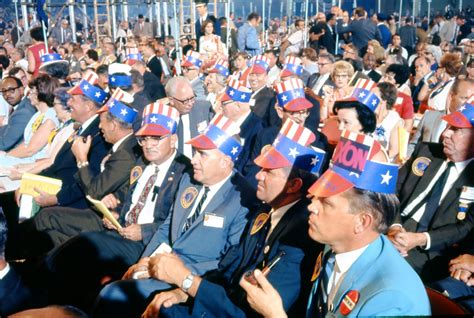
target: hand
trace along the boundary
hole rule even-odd
[[[408,252],[403,245],[398,234],[406,232],[406,231],[403,227],[396,225],[398,226],[394,226],[390,227],[387,233],[387,236],[397,250],[400,252],[401,256],[405,257],[409,254],[406,253]]]
[[[118,199],[112,194],[108,194],[102,198],[101,201],[108,209],[116,209],[120,203],[121,203],[119,199]]]
[[[186,302],[189,296],[180,289],[176,289],[170,291],[162,292],[154,296],[153,300],[150,303],[147,307],[145,311],[142,315],[142,318],[154,317],[158,317],[160,310],[162,306],[168,308],[176,304]]]
[[[150,258],[148,269],[151,277],[175,285],[180,286],[184,278],[192,272],[184,266],[183,262],[176,254],[172,253],[163,253]]]
[[[402,247],[406,254],[404,255],[401,252],[402,256],[407,256],[408,251],[409,251],[414,248],[418,247],[422,247],[426,245],[426,236],[422,233],[405,232],[401,232],[397,234],[395,239],[398,244]]]
[[[124,228],[120,228],[117,230],[124,238],[135,241],[141,241],[142,239],[141,226],[138,224],[133,224],[129,226]]]
[[[12,167],[10,170],[9,177],[11,180],[20,180],[22,177],[23,173],[19,171],[16,167]]]
[[[45,207],[57,205],[58,201],[57,196],[55,195],[48,194],[48,193],[37,188],[34,188],[35,191],[39,193],[39,195],[35,197],[34,196],[34,201],[41,207]]]
[[[77,162],[83,162],[87,161],[87,156],[91,146],[92,141],[92,137],[90,136],[85,137],[87,138],[83,138],[79,136],[79,137],[75,139],[71,147],[71,151],[72,151],[75,157]]]
[[[455,269],[457,270],[452,271],[450,275],[453,278],[457,280],[463,281],[463,282],[467,283],[471,277],[471,272],[466,270],[460,269]]]
[[[113,230],[117,230],[117,229],[108,219],[104,217],[103,220],[103,226],[108,229]],[[115,212],[111,211],[111,213],[114,217],[114,218],[118,220],[119,216],[117,212]]]
[[[452,273],[454,270],[461,269],[466,270],[472,273],[474,273],[474,255],[467,254],[463,254],[453,259],[449,262],[449,269]]]
[[[264,317],[270,317],[274,318],[279,317],[287,317],[283,307],[282,300],[278,292],[270,283],[260,270],[254,270],[254,276],[258,283],[257,287],[244,279],[243,277],[240,282],[240,286],[247,292],[247,300],[251,307]]]
[[[141,259],[137,263],[131,266],[123,276],[122,278],[123,280],[128,279],[132,279],[134,274],[137,272],[142,272],[138,278],[141,279],[145,279],[150,277],[150,276],[148,272],[148,268],[150,257],[146,257]]]

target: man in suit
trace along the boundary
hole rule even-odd
[[[140,14],[138,16],[138,20],[133,29],[133,33],[135,37],[142,37],[153,38],[153,29],[151,23],[145,21],[144,15]]]
[[[352,43],[360,50],[367,46],[368,42],[369,41],[374,39],[381,42],[381,37],[380,32],[376,25],[369,19],[367,18],[367,14],[364,8],[358,6],[354,11],[354,19],[351,23],[346,26],[343,26],[342,15],[343,13],[341,9],[339,9],[337,22],[336,27],[336,33],[342,34],[350,32],[352,35]]]
[[[233,136],[239,133],[239,127],[224,115],[216,115],[204,133],[189,141],[197,151],[191,162],[193,166],[193,177],[184,176],[179,186],[172,211],[164,222],[158,229],[143,253],[143,258],[129,269],[124,276],[125,280],[108,285],[102,290],[94,314],[98,316],[114,316],[118,314],[133,317],[142,314],[148,296],[155,291],[170,288],[169,282],[159,280],[159,277],[149,275],[146,269],[149,262],[151,267],[154,262],[154,255],[163,253],[163,245],[172,246],[173,253],[180,256],[196,275],[201,275],[216,268],[222,256],[233,246],[239,243],[242,232],[247,223],[248,203],[253,204],[253,191],[238,172],[233,171],[233,163],[237,158],[241,150],[241,145]],[[133,299],[133,305],[126,300]]]
[[[421,103],[427,100],[429,91],[426,88],[422,91],[425,91],[424,96],[420,93],[425,85],[429,88],[429,80],[435,73],[431,69],[431,62],[429,58],[424,55],[419,55],[414,61],[415,75],[413,83],[412,92],[411,96],[412,96],[414,107],[414,111],[418,112]]]
[[[36,113],[36,108],[32,106],[29,99],[24,94],[24,87],[21,81],[17,77],[9,76],[3,79],[1,85],[1,91],[5,100],[13,109],[13,111],[9,118],[8,124],[0,127],[0,151],[7,151],[13,148],[18,144],[23,141],[23,136],[24,130],[31,117]]]
[[[282,129],[278,138],[268,150],[255,160],[261,169],[256,176],[258,183],[257,197],[269,205],[255,210],[240,244],[227,253],[220,263],[219,269],[200,277],[194,274],[190,285],[183,282],[193,270],[186,266],[178,258],[163,254],[150,261],[148,269],[151,274],[172,283],[181,288],[158,294],[147,308],[146,314],[156,314],[157,309],[166,317],[210,316],[217,317],[253,317],[257,314],[251,309],[245,299],[244,291],[238,284],[243,276],[257,268],[261,269],[280,255],[279,261],[272,267],[268,277],[282,294],[284,307],[291,315],[300,316],[304,313],[304,302],[310,290],[310,278],[317,254],[322,250],[322,245],[312,243],[307,232],[300,230],[306,226],[308,201],[305,197],[307,188],[316,178],[309,171],[317,172],[311,162],[317,158],[317,154],[308,146],[314,138],[313,134],[308,130],[289,120]],[[169,300],[168,295],[178,295],[175,299],[162,306],[164,300]],[[171,303],[176,304],[189,298],[194,300],[169,308]],[[172,269],[167,276],[162,269],[162,265]],[[291,149],[299,149],[295,156],[291,155]]]
[[[149,44],[142,44],[144,45],[140,45],[140,50],[146,64],[146,66],[161,82],[163,75],[163,68],[158,57],[156,55],[155,51],[151,45]]]
[[[250,13],[247,19],[247,22],[242,25],[238,30],[237,35],[237,43],[239,51],[246,52],[250,55],[253,56],[260,54],[260,45],[256,28],[259,24],[259,15],[256,12]]]
[[[195,6],[198,13],[195,24],[196,36],[196,40],[199,46],[199,40],[202,35],[204,35],[201,31],[201,27],[203,22],[207,20],[209,20],[213,21],[214,25],[214,33],[218,35],[220,35],[221,30],[220,25],[216,18],[212,15],[209,15],[208,10],[207,3],[208,5],[208,0],[195,0]]]
[[[274,105],[276,101],[274,92],[271,88],[267,86],[268,77],[267,73],[269,69],[269,62],[268,58],[262,55],[258,55],[251,59],[251,66],[248,75],[248,80],[252,93],[249,102],[253,113],[262,119],[263,124],[265,127],[270,125],[270,110]]]
[[[340,142],[333,158],[334,165],[320,177],[308,191],[312,198],[309,208],[309,235],[314,241],[329,245],[325,253],[320,254],[313,273],[313,287],[306,307],[306,317],[345,316],[371,316],[430,315],[430,304],[423,283],[412,268],[406,263],[383,233],[397,214],[398,201],[395,195],[398,166],[369,160],[369,150],[373,145],[373,141],[361,135],[354,135]],[[252,285],[242,278],[241,285],[247,292],[247,297],[251,305],[262,315],[268,317],[284,317],[285,313],[280,296],[260,271],[255,271],[254,276],[259,284]],[[361,155],[354,156],[352,151],[346,152],[349,147]]]
[[[64,19],[62,19],[60,25],[54,28],[51,33],[51,37],[56,40],[59,44],[63,44],[67,42],[71,42],[73,38],[71,26],[70,28],[68,20]]]
[[[316,96],[324,98],[323,93],[323,86],[327,85],[335,87],[330,77],[332,72],[335,59],[333,55],[329,54],[320,54],[318,60],[319,72],[311,75],[308,79],[306,86],[312,90]]]
[[[385,22],[387,20],[387,16],[382,13],[378,13],[374,15],[377,23],[377,28],[379,29],[381,36],[381,45],[386,49],[391,42],[392,36],[390,30]]]
[[[210,112],[210,103],[206,101],[197,101],[190,83],[185,77],[172,77],[165,86],[166,95],[168,96],[170,105],[175,108],[180,112],[180,116],[178,128],[178,151],[190,158],[194,157],[191,145],[186,143],[186,142],[195,137],[205,130],[208,124],[211,113]]]
[[[323,47],[327,49],[327,52],[334,55],[335,51],[336,37],[335,29],[337,20],[335,15],[331,13],[330,13],[326,15],[326,23],[323,22],[318,24],[322,27],[323,32],[322,36],[319,38],[318,43],[318,47]]]
[[[382,77],[381,73],[379,73],[376,69],[376,58],[374,54],[368,52],[364,55],[363,60],[363,68],[364,66],[363,73],[366,75],[373,81],[377,83]]]
[[[137,71],[143,76],[144,85],[143,92],[149,100],[153,102],[166,97],[166,95],[164,87],[160,80],[156,75],[151,72],[147,70],[145,62],[141,60],[137,60],[132,66],[132,70],[133,69]]]
[[[188,79],[192,86],[196,99],[201,100],[206,100],[207,93],[205,87],[203,80],[201,80],[200,75],[200,71],[203,62],[199,53],[195,51],[189,50],[183,60],[181,66],[183,73],[184,77]]]
[[[474,185],[472,177],[474,170],[474,148],[472,142],[474,135],[474,104],[465,103],[458,111],[441,117],[449,124],[442,135],[443,144],[419,144],[412,156],[401,169],[398,183],[401,206],[401,213],[396,223],[390,228],[389,237],[395,246],[420,275],[426,283],[446,277],[448,262],[456,252],[454,245],[459,245],[473,229],[472,219],[474,215],[473,201],[471,193]]]
[[[14,45],[15,47],[19,40],[22,36],[24,32],[24,22],[23,18],[19,18],[18,22],[13,28],[11,32],[11,35],[12,43]]]
[[[436,143],[440,142],[440,138],[442,133],[446,127],[446,122],[441,119],[447,112],[450,113],[457,111],[462,105],[469,101],[470,96],[474,95],[474,82],[466,80],[457,79],[452,86],[448,96],[446,110],[442,112],[434,110],[429,110],[424,113],[415,133],[410,140],[408,147],[408,157],[412,154],[416,146],[421,142],[429,142]]]
[[[153,103],[146,107],[144,115],[144,124],[136,134],[142,147],[144,156],[143,160],[139,160],[134,168],[130,169],[130,189],[124,198],[116,194],[109,194],[101,200],[112,211],[122,228],[117,228],[104,218],[104,224],[90,232],[83,233],[73,238],[50,255],[48,262],[56,279],[57,283],[53,292],[55,300],[67,300],[74,299],[75,293],[87,292],[91,297],[77,297],[79,305],[85,305],[94,299],[101,287],[101,281],[105,276],[112,280],[119,279],[129,266],[136,262],[155,232],[167,217],[175,199],[175,194],[182,177],[191,173],[191,167],[189,159],[176,151],[176,133],[179,114],[177,110],[161,103]],[[64,287],[61,283],[66,276],[68,285],[73,278],[77,288],[71,293],[64,294]],[[80,266],[80,271],[75,267]]]

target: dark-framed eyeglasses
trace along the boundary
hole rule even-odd
[[[168,133],[167,135],[159,136],[140,136],[136,138],[139,145],[142,146],[146,144],[144,143],[155,145],[159,143],[160,141],[165,139],[170,136]]]
[[[188,104],[194,102],[194,101],[196,97],[197,96],[192,96],[194,97],[187,98],[189,99],[181,100],[175,97],[171,97],[175,100],[181,103],[182,104]]]
[[[13,87],[5,89],[0,90],[0,92],[2,95],[9,94],[13,93],[15,91],[19,88],[21,87],[19,86],[15,87]]]

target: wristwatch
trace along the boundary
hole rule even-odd
[[[188,291],[191,287],[193,283],[194,277],[194,275],[192,274],[188,274],[184,279],[182,283],[182,290],[187,293]]]

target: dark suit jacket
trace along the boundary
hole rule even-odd
[[[192,167],[188,158],[178,152],[175,158],[169,169],[159,190],[157,198],[155,199],[154,222],[149,224],[141,224],[142,237],[142,241],[144,245],[148,244],[154,233],[167,217],[174,202],[179,183],[184,174],[191,175],[192,173]],[[125,224],[125,216],[131,207],[132,196],[136,186],[136,181],[130,187],[129,192],[125,200],[121,210],[120,221],[121,225]],[[143,170],[146,166],[146,163],[142,160],[137,163]]]
[[[251,108],[253,113],[262,119],[263,126],[266,127],[271,125],[270,112],[274,106],[276,102],[276,94],[273,90],[273,88],[265,87],[259,91],[250,101],[252,106]]]
[[[104,162],[104,170],[97,175],[93,173],[92,169],[86,167],[79,169],[75,177],[76,181],[80,186],[83,193],[87,194],[96,199],[100,200],[106,195],[110,193],[114,194],[122,203],[126,197],[122,195],[128,191],[130,172],[135,165],[137,159],[141,154],[141,149],[136,140],[135,135],[130,135],[122,143],[115,152],[111,151],[107,154],[111,156]]]
[[[352,33],[352,43],[360,50],[367,46],[369,40],[375,39],[381,42],[381,35],[379,30],[375,24],[369,19],[362,19],[353,21],[348,25],[344,27],[342,24],[342,19],[337,21],[336,28],[336,32],[340,34],[350,32]]]
[[[313,73],[308,79],[306,86],[312,89],[317,82],[320,76],[320,74],[318,73]],[[328,85],[334,87],[335,85],[334,83],[329,76],[316,94],[317,95],[322,97],[323,93],[322,88],[324,85]]]
[[[189,114],[190,132],[191,139],[199,135],[201,129],[204,130],[209,124],[210,119],[212,118],[211,107],[210,103],[208,101],[200,100],[196,100],[192,109]],[[183,138],[183,131],[182,122],[180,121],[177,129],[178,139],[178,151],[183,152],[182,146],[184,141]]]
[[[372,70],[366,74],[370,79],[377,83],[381,79],[382,75],[374,70]]]
[[[13,148],[18,144],[23,141],[24,130],[27,124],[31,118],[36,112],[36,108],[32,106],[28,98],[24,97],[22,101],[19,103],[9,119],[8,124],[0,127],[0,151],[7,151]]]
[[[58,205],[79,208],[88,208],[87,202],[79,184],[73,177],[78,171],[76,160],[71,150],[72,142],[66,142],[59,151],[52,165],[40,174],[49,177],[61,179],[63,183],[62,187],[57,195],[58,201]],[[93,136],[91,147],[88,156],[90,174],[96,177],[100,172],[100,163],[112,146],[106,143],[99,129],[99,118],[97,117],[80,136]]]
[[[145,85],[143,90],[145,93],[149,101],[153,102],[159,99],[166,97],[166,93],[165,92],[164,87],[161,83],[160,79],[154,74],[151,72],[145,71],[144,75],[143,76]]]
[[[429,225],[428,230],[431,240],[430,250],[418,249],[411,250],[407,259],[421,274],[422,278],[429,280],[446,277],[448,267],[448,261],[457,254],[453,246],[460,243],[466,238],[473,228],[474,206],[471,202],[464,220],[458,220],[459,200],[463,186],[474,187],[474,161],[471,161],[455,182],[437,208]],[[401,211],[426,189],[445,159],[442,149],[442,144],[420,143],[411,157],[400,170],[398,180],[398,187]],[[425,157],[432,160],[421,177],[414,174],[412,167],[414,160],[421,157]],[[408,218],[402,217],[402,225],[406,224]]]
[[[163,72],[162,66],[158,58],[159,57],[154,56],[150,58],[146,64],[146,65],[150,71],[152,73],[161,80],[161,79]]]
[[[141,91],[133,95],[134,99],[134,100],[131,105],[134,108],[138,111],[138,113],[133,123],[133,129],[135,132],[139,130],[141,126],[142,122],[142,117],[143,111],[146,106],[151,103],[151,101],[144,90]]]
[[[12,266],[10,264],[10,269],[6,276],[0,279],[0,316],[5,317],[25,309],[31,308],[33,299],[31,291],[26,287],[22,279]]]
[[[335,27],[334,27],[331,32],[331,28],[325,23],[323,27],[324,30],[324,34],[319,38],[318,43],[319,47],[323,46],[327,49],[329,53],[333,54],[335,53],[336,37]]]
[[[221,28],[219,23],[215,16],[213,15],[208,14],[206,19],[208,20],[212,20],[214,23],[214,32],[216,35],[220,35],[221,33]],[[199,41],[200,37],[204,34],[201,31],[201,25],[200,16],[198,16],[197,15],[195,24],[196,36],[197,44],[199,45]],[[199,46],[198,48],[199,51]]]
[[[307,229],[307,221],[309,200],[303,198],[286,212],[270,235],[264,246],[257,245],[261,233],[249,234],[257,217],[263,210],[255,210],[240,243],[227,253],[219,264],[219,269],[205,275],[200,285],[191,310],[192,316],[199,317],[207,316],[214,317],[257,317],[258,315],[248,306],[245,293],[239,285],[239,281],[245,272],[257,268],[262,269],[263,262],[267,263],[284,250],[285,254],[273,268],[267,277],[282,297],[284,307],[290,316],[304,317],[308,297],[311,287],[311,278],[317,257],[324,247],[310,239]],[[183,306],[174,306],[164,312],[164,316],[180,316],[184,313]]]
[[[250,158],[255,142],[256,137],[258,133],[262,131],[263,127],[261,119],[256,115],[252,111],[249,115],[241,125],[240,130],[239,136],[243,141],[243,149],[233,167],[238,171],[242,173],[245,166]]]

